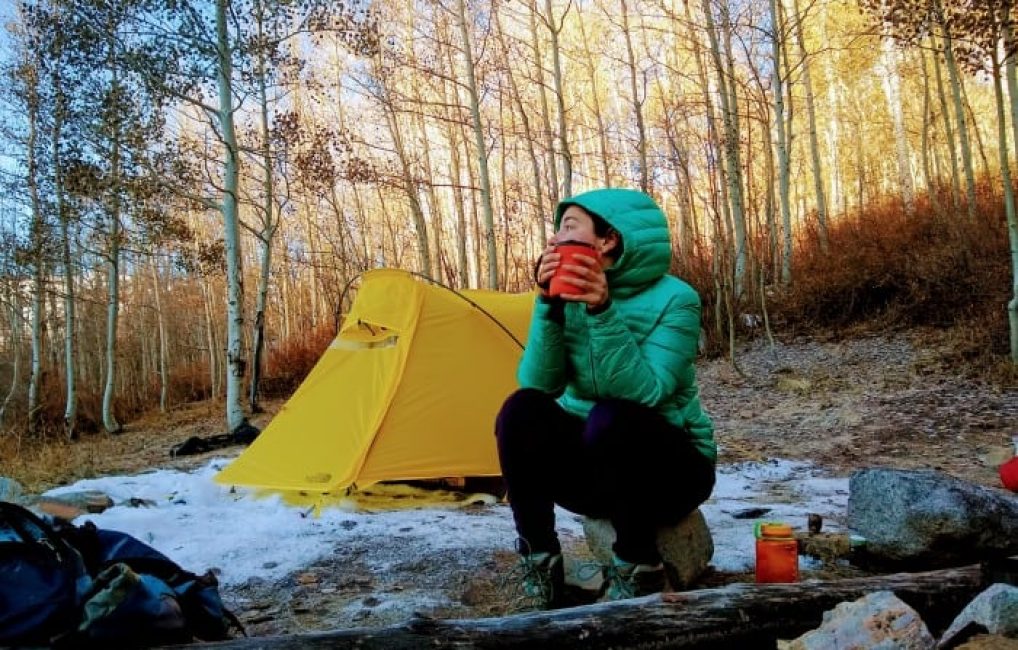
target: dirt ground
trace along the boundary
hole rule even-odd
[[[912,332],[832,342],[799,340],[770,347],[763,340],[747,345],[737,353],[740,372],[727,360],[702,361],[699,365],[702,400],[716,423],[721,463],[774,458],[806,459],[838,476],[848,476],[854,469],[879,465],[906,468],[934,468],[983,485],[998,486],[996,467],[1013,453],[1012,436],[1018,436],[1018,393],[959,377],[939,361],[932,335]],[[453,604],[428,611],[431,616],[466,618],[506,614],[508,610],[499,581],[514,561],[511,552],[495,550],[489,558],[454,550],[424,561],[396,562],[385,575],[372,574],[364,560],[373,548],[344,545],[318,564],[276,583],[256,580],[225,590],[224,597],[237,611],[251,635],[285,634],[348,627],[374,627],[404,621],[406,611],[385,612],[377,593],[424,585]],[[97,462],[98,473],[138,471],[156,466],[186,468],[203,464],[208,455],[169,460],[167,451],[171,445],[193,435],[206,436],[221,432],[221,408],[209,404],[188,407],[152,421],[138,424],[122,438],[122,454]],[[705,577],[704,586],[748,579],[746,575],[714,574]],[[582,540],[566,540],[567,552],[584,553]],[[264,427],[278,403],[253,420]]]

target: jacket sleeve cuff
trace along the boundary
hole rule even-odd
[[[586,311],[589,316],[596,316],[604,313],[611,307],[612,303],[610,296],[604,303],[593,308],[587,307]]]
[[[565,303],[560,298],[554,297],[549,297],[539,293],[535,307],[535,315],[547,321],[554,323],[559,326],[563,326],[565,322]]]

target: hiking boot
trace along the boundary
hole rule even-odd
[[[562,554],[553,554],[546,551],[532,554],[521,554],[519,561],[507,578],[515,582],[510,588],[514,589],[517,597],[517,605],[522,609],[549,609],[560,605],[563,599],[565,580]]]
[[[601,601],[613,601],[643,596],[663,591],[665,584],[665,574],[663,564],[659,562],[655,565],[631,563],[623,560],[613,553],[611,562],[603,568],[605,589]]]

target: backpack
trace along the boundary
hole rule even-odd
[[[71,628],[76,624],[84,596],[91,583],[81,555],[46,523],[32,512],[13,503],[0,502],[0,607],[0,645],[48,644],[54,635]]]
[[[206,641],[229,640],[231,626],[245,633],[239,621],[223,604],[213,572],[200,576],[185,570],[152,547],[125,533],[100,529],[89,521],[81,526],[59,521],[51,525],[24,507],[0,501],[0,645],[51,645],[69,648],[87,646],[136,647],[189,642],[196,638]]]

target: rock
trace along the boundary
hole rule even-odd
[[[852,550],[851,537],[846,533],[817,533],[813,534],[796,532],[795,536],[798,546],[798,554],[812,557],[825,562],[831,562],[841,559],[850,557]]]
[[[977,635],[970,640],[955,648],[955,650],[1018,650],[1018,640],[1008,638],[998,635]]]
[[[853,602],[845,602],[824,613],[822,626],[780,646],[784,650],[828,650],[832,648],[862,648],[894,650],[930,650],[936,647],[936,642],[924,623],[915,611],[889,591],[879,591],[865,596]]]
[[[657,541],[658,549],[664,561],[666,573],[671,589],[676,591],[686,589],[705,572],[714,551],[713,540],[702,513],[698,509],[677,524],[659,529]],[[611,560],[612,546],[616,538],[616,533],[610,521],[603,519],[584,518],[583,526],[589,548],[599,562],[606,564]]]
[[[42,496],[32,499],[31,505],[32,509],[64,520],[69,521],[86,514],[95,514],[103,512],[114,504],[110,497],[100,491],[83,491],[79,492],[64,493],[56,496]]]
[[[1001,583],[997,583],[992,585],[973,599],[959,614],[944,633],[938,647],[943,648],[953,648],[977,634],[990,634],[1008,637],[1018,637],[1018,587]]]
[[[22,503],[24,492],[22,486],[16,480],[4,477],[0,477],[0,501],[15,503]]]
[[[866,556],[876,563],[931,567],[946,566],[1018,553],[1018,499],[1003,492],[972,484],[933,470],[866,469],[855,472],[851,477],[848,504],[848,527],[864,538]]]

